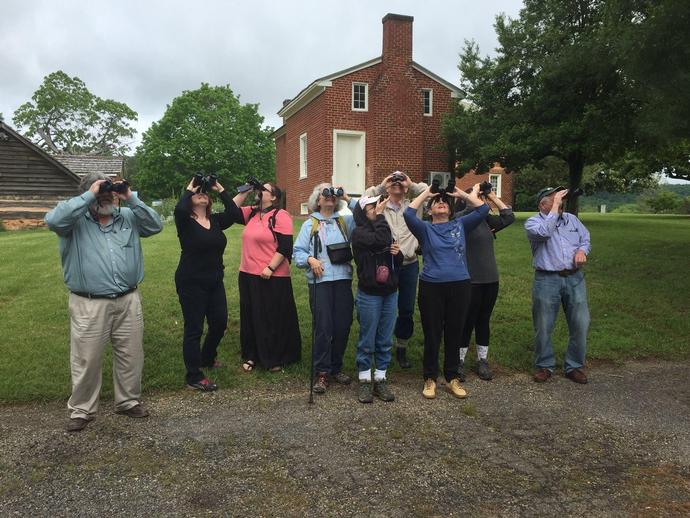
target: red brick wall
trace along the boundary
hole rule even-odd
[[[384,19],[382,62],[334,80],[321,95],[285,121],[285,135],[276,139],[276,174],[278,185],[286,190],[287,208],[293,214],[299,214],[300,204],[306,202],[316,184],[331,181],[333,173],[333,129],[365,132],[365,182],[367,186],[380,183],[383,178],[395,170],[403,170],[415,181],[427,181],[430,171],[450,171],[448,158],[440,132],[443,113],[448,111],[452,102],[450,90],[412,67],[412,18],[388,14]],[[368,111],[363,112],[351,110],[353,81],[368,83]],[[299,180],[299,136],[306,132],[308,142],[308,178]],[[433,90],[433,113],[431,117],[423,116],[423,100],[422,91],[425,87]]]
[[[490,175],[495,174],[501,174],[501,200],[508,205],[513,205],[513,174],[506,173],[504,169],[500,167],[493,167],[488,173],[479,175],[470,172],[466,174],[461,178],[456,179],[456,184],[460,189],[465,190],[473,186],[474,184],[489,180]]]

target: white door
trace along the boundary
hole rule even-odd
[[[332,184],[336,186],[343,186],[348,194],[362,194],[365,189],[365,134],[362,132],[341,132],[335,129],[334,134],[334,171]]]

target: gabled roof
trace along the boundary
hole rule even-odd
[[[305,88],[294,98],[280,109],[277,114],[282,117],[288,118],[308,104],[322,93],[324,92],[326,88],[332,86],[332,81],[339,78],[357,71],[373,66],[382,62],[382,56],[378,57],[351,67],[317,79]],[[464,97],[464,92],[456,86],[430,71],[412,60],[412,67],[450,90],[452,98],[460,98]]]
[[[50,163],[76,183],[80,183],[80,178],[62,163],[58,161],[51,155],[46,152],[38,146],[23,136],[3,122],[0,122],[0,131],[3,131],[14,137],[18,141]]]
[[[120,156],[79,155],[54,155],[55,158],[77,175],[82,176],[88,173],[95,172],[101,173],[110,176],[122,176],[124,168],[124,158]]]

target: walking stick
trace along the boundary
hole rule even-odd
[[[309,405],[314,403],[313,391],[314,383],[314,364],[315,352],[314,354],[315,346],[315,326],[314,309],[312,309],[312,329],[311,352],[310,381],[310,386]],[[316,276],[312,271],[313,279],[312,283],[313,291],[312,308],[316,308],[317,299],[316,280]],[[318,260],[318,252],[319,254],[318,246],[320,242],[318,239],[318,232],[313,233],[313,240],[314,258]]]

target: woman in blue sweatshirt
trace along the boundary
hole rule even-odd
[[[467,396],[458,379],[459,348],[470,299],[471,287],[466,258],[465,234],[473,229],[486,218],[490,208],[477,196],[479,183],[470,194],[466,193],[456,187],[453,193],[442,192],[434,194],[429,187],[415,199],[405,211],[404,220],[419,242],[423,257],[423,266],[419,285],[418,302],[424,335],[423,373],[425,381],[423,392],[424,397],[431,399],[436,396],[436,380],[439,374],[439,351],[442,336],[444,340],[444,374],[449,392],[460,399]],[[474,210],[465,216],[451,219],[455,198],[462,198]],[[431,223],[420,220],[416,211],[427,200]]]

